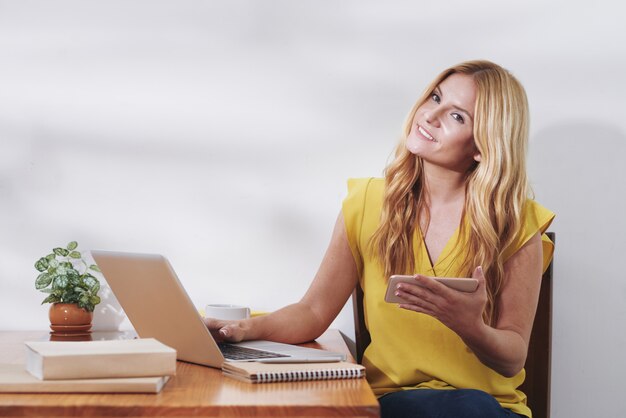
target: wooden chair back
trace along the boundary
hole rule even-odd
[[[549,418],[550,408],[551,358],[552,312],[552,282],[553,264],[552,261],[543,275],[542,280],[538,306],[534,321],[525,368],[526,372],[526,378],[520,389],[528,396],[528,404],[532,411],[535,418]],[[355,334],[356,360],[361,364],[365,348],[371,343],[371,337],[365,325],[363,303],[363,291],[358,284],[352,295],[352,299],[355,324]],[[549,231],[547,235],[555,243],[555,234]]]

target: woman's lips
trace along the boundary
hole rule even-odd
[[[419,133],[426,139],[433,142],[437,142],[430,133],[426,130],[420,125],[418,123],[417,128]]]

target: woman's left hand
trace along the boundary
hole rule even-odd
[[[416,284],[400,283],[395,293],[407,302],[399,304],[401,308],[429,315],[437,319],[461,336],[473,333],[485,325],[482,315],[487,301],[486,285],[482,267],[478,266],[471,276],[479,281],[476,291],[469,293],[452,289],[428,276],[420,275],[415,276]]]

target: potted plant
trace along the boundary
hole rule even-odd
[[[97,294],[100,288],[100,282],[90,271],[101,272],[95,264],[90,265],[83,259],[82,255],[77,249],[78,245],[76,241],[72,241],[64,248],[53,248],[52,253],[40,258],[35,264],[35,268],[41,273],[36,277],[35,288],[49,295],[41,303],[52,303],[49,313],[52,330],[60,332],[87,332],[91,327],[94,307],[100,302],[100,298]]]

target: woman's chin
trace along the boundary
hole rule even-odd
[[[420,155],[420,154],[422,150],[419,142],[420,142],[417,138],[409,137],[406,141],[405,146],[408,151],[413,154],[417,156]]]

